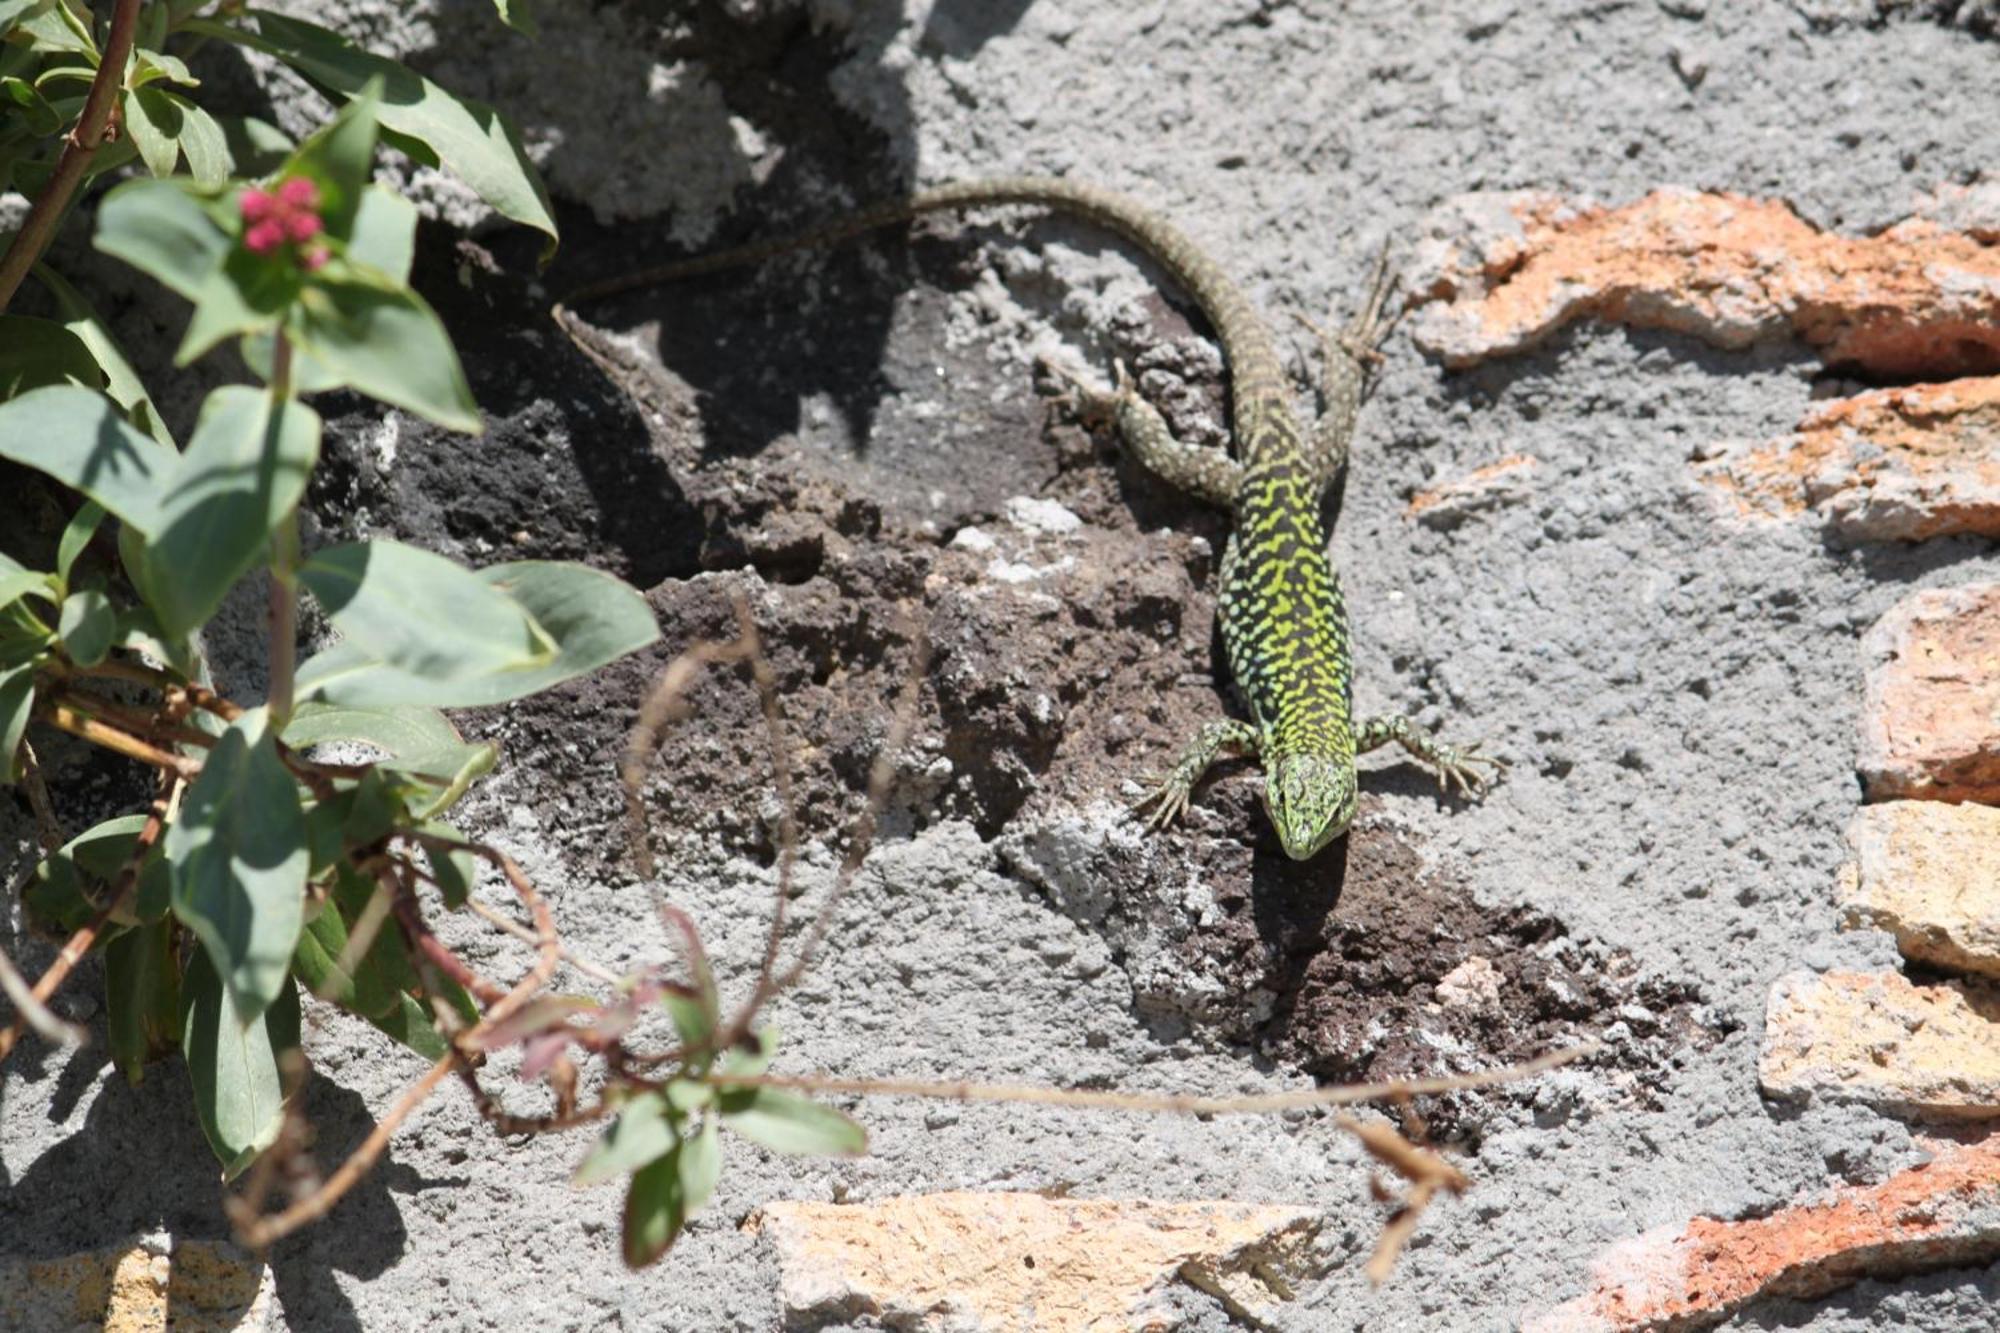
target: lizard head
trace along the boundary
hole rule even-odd
[[[1309,859],[1346,831],[1354,818],[1357,798],[1356,778],[1352,764],[1309,753],[1298,753],[1281,756],[1268,768],[1265,804],[1286,853],[1295,860]]]

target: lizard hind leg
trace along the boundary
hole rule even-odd
[[[1139,781],[1149,789],[1132,807],[1133,815],[1144,817],[1149,830],[1159,830],[1170,824],[1187,808],[1194,788],[1224,750],[1253,755],[1258,752],[1259,738],[1256,728],[1246,722],[1225,718],[1206,723],[1185,747],[1166,776],[1144,775]]]
[[[1140,396],[1123,362],[1115,362],[1116,388],[1106,389],[1077,370],[1047,358],[1041,366],[1063,386],[1063,396],[1086,423],[1107,422],[1115,424],[1122,442],[1149,471],[1181,490],[1223,508],[1232,507],[1241,481],[1241,465],[1220,448],[1185,443],[1177,439],[1158,410]]]
[[[1358,310],[1338,332],[1304,316],[1295,317],[1317,337],[1321,355],[1320,394],[1321,412],[1310,433],[1307,450],[1315,481],[1321,491],[1332,484],[1346,464],[1355,423],[1368,383],[1371,368],[1381,361],[1381,346],[1401,316],[1389,306],[1399,280],[1389,265],[1389,246],[1385,243],[1372,270],[1367,294]]]

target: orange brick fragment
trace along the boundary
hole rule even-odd
[[[1840,1189],[1819,1201],[1788,1207],[1766,1217],[1733,1221],[1697,1217],[1682,1227],[1662,1227],[1614,1245],[1593,1265],[1590,1289],[1575,1301],[1524,1319],[1523,1333],[1668,1333],[1712,1327],[1758,1299],[1816,1297],[1867,1277],[1893,1276],[1933,1268],[1989,1263],[2000,1256],[2000,1132],[1972,1142],[1927,1141],[1934,1158],[1871,1186]]]
[[[1517,453],[1506,456],[1463,475],[1425,488],[1412,496],[1407,508],[1408,514],[1429,526],[1450,528],[1472,513],[1519,501],[1526,497],[1538,460],[1531,456]]]
[[[1982,377],[1872,391],[1814,406],[1793,434],[1771,441],[1728,449],[1702,470],[1703,479],[1732,498],[1741,514],[1790,518],[1814,510],[1830,530],[1856,541],[1917,540],[1956,534],[2000,536],[2000,376]]]
[[[1859,762],[1870,800],[1903,798],[2000,803],[2000,582],[1919,591],[1900,602],[1863,637],[1867,681]]]
[[[1826,361],[1900,379],[1941,378],[2000,371],[2000,248],[1917,218],[1870,238],[1825,234],[1777,201],[1664,187],[1625,207],[1609,208],[1526,194],[1453,201],[1430,226],[1434,238],[1421,245],[1410,288],[1431,301],[1411,326],[1418,344],[1456,369],[1525,349],[1579,318],[1674,330],[1732,349],[1789,335],[1818,348]]]

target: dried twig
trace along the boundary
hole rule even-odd
[[[656,868],[650,845],[642,793],[648,766],[657,752],[666,726],[686,715],[685,697],[697,674],[710,664],[740,660],[752,650],[752,644],[741,638],[728,642],[701,641],[675,658],[660,675],[640,708],[619,769],[626,800],[630,849],[636,873],[642,880],[653,880]],[[748,623],[747,611],[739,612],[739,624]]]
[[[766,1086],[832,1094],[905,1096],[972,1102],[1029,1103],[1072,1108],[1193,1115],[1258,1114],[1374,1102],[1490,1086],[1522,1080],[1597,1053],[1601,1047],[1588,1043],[1552,1052],[1520,1064],[1466,1074],[1223,1097],[1195,1094],[1160,1094],[965,1082],[851,1078],[823,1075],[741,1075],[715,1072],[710,1081],[723,1086]]]
[[[0,990],[14,1006],[17,1016],[16,1026],[23,1023],[53,1045],[82,1045],[87,1043],[89,1035],[87,1030],[56,1015],[39,1000],[4,952],[0,950]],[[16,1039],[11,1028],[8,1035],[0,1040],[9,1049]]]

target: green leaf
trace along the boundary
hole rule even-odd
[[[212,1150],[223,1165],[224,1181],[236,1178],[275,1139],[282,1125],[285,1089],[279,1067],[280,1053],[299,1046],[300,1008],[296,989],[285,975],[269,1003],[246,1017],[204,948],[191,953],[181,982],[182,1047],[193,1086],[198,1117]]]
[[[234,1011],[253,1018],[286,989],[292,954],[303,925],[303,900],[310,857],[297,782],[280,760],[264,708],[247,711],[223,733],[188,792],[177,820],[166,830],[165,845],[172,876],[174,912],[202,941],[227,982]]]
[[[496,9],[502,22],[529,37],[536,36],[537,30],[532,10],[528,0],[494,0]]]
[[[15,25],[35,38],[33,47],[41,52],[68,52],[86,56],[93,67],[97,64],[97,52],[88,30],[82,26],[60,1],[44,5],[31,5],[15,16]]]
[[[227,252],[220,265],[207,276],[190,298],[195,306],[187,329],[175,354],[175,365],[187,366],[228,337],[276,329],[301,292],[305,281],[301,270],[288,259],[259,256],[239,246]]]
[[[480,680],[497,673],[524,672],[544,665],[554,657],[554,644],[519,604],[471,571],[442,556],[398,543],[379,540],[322,548],[302,565],[297,574],[346,637],[374,660],[433,682]]]
[[[686,1215],[691,1216],[708,1202],[719,1179],[721,1160],[720,1140],[715,1119],[709,1116],[704,1122],[699,1132],[683,1141],[679,1154],[680,1181]]]
[[[344,255],[348,264],[366,266],[399,287],[407,285],[413,262],[418,211],[415,204],[393,191],[377,185],[370,185],[362,194]]]
[[[91,589],[71,594],[61,608],[59,631],[66,655],[78,666],[91,667],[102,661],[112,645],[116,627],[116,613],[109,599],[102,591]]]
[[[172,947],[171,925],[163,919],[151,925],[122,933],[106,943],[104,950],[107,1023],[112,1058],[130,1085],[136,1086],[142,1081],[144,1065],[156,1056],[177,1047],[182,1030],[179,1022],[178,967]]]
[[[634,1171],[663,1157],[673,1149],[678,1139],[663,1098],[656,1092],[643,1092],[624,1102],[617,1117],[585,1156],[572,1177],[572,1186],[582,1188]]]
[[[134,813],[105,820],[64,845],[38,865],[23,894],[33,915],[45,923],[71,932],[89,920],[104,903],[129,858],[148,816]],[[142,866],[136,902],[129,912],[113,918],[122,924],[151,924],[165,917],[169,887],[165,860],[157,845]]]
[[[399,64],[361,49],[327,28],[255,8],[260,38],[216,24],[191,25],[205,32],[259,47],[285,61],[308,79],[343,97],[358,97],[373,79],[382,80],[382,101],[377,114],[383,127],[422,142],[434,151],[439,161],[503,215],[541,231],[549,238],[542,262],[553,255],[557,237],[552,208],[541,182],[513,127],[495,109],[474,100],[458,98]]]
[[[143,43],[133,52],[133,71],[128,80],[128,87],[141,88],[162,80],[190,87],[199,86],[201,81],[193,76],[187,65],[177,57]],[[148,14],[157,14],[164,21],[164,8],[156,5],[149,8]]]
[[[373,81],[324,125],[303,141],[278,174],[281,179],[303,177],[312,180],[319,190],[318,212],[326,233],[343,240],[349,236],[364,187],[370,179],[377,129],[376,112],[379,100],[379,82]]]
[[[32,710],[35,662],[27,661],[8,667],[0,667],[0,783],[11,784],[19,780],[20,773],[19,754],[21,742]]]
[[[259,177],[274,173],[296,148],[293,141],[274,125],[255,117],[241,116],[219,116],[214,118],[223,136],[228,157],[228,168],[224,175]]]
[[[59,539],[56,577],[64,586],[68,585],[73,567],[94,536],[105,515],[105,509],[94,501],[86,501],[68,521]]]
[[[475,882],[476,862],[472,854],[461,850],[443,850],[426,844],[425,850],[436,882],[446,906],[454,910],[464,905]],[[462,842],[466,840],[463,834],[451,824],[433,821],[420,826],[421,832]]]
[[[38,139],[53,136],[62,126],[64,118],[35,85],[24,79],[11,75],[0,79],[0,97],[13,108],[11,114],[24,116],[19,124],[28,135]]]
[[[121,645],[147,654],[191,680],[199,674],[192,643],[188,635],[169,635],[159,623],[157,616],[151,608],[163,599],[152,590],[164,579],[148,556],[146,540],[129,524],[120,524],[117,541],[120,560],[132,585],[144,602],[144,606],[125,609],[121,614]],[[199,711],[192,719],[195,725],[209,728],[213,716]]]
[[[797,1094],[773,1087],[725,1088],[719,1097],[719,1114],[724,1126],[774,1152],[795,1155],[860,1155],[867,1151],[866,1130],[847,1115]]]
[[[371,770],[355,781],[341,781],[331,795],[315,802],[306,810],[307,838],[311,859],[308,877],[316,881],[350,852],[377,843],[395,827],[403,810],[399,793],[379,770]]]
[[[236,384],[218,389],[205,401],[194,434],[162,496],[157,529],[149,544],[147,561],[166,575],[151,592],[164,628],[174,636],[193,630],[211,616],[230,587],[254,566],[266,549],[270,533],[294,512],[319,453],[320,418],[302,403],[288,400],[277,414],[271,393]]]
[[[0,574],[0,609],[26,596],[35,596],[53,604],[56,598],[54,578],[50,574],[16,568]]]
[[[0,400],[12,399],[43,386],[71,384],[94,390],[103,386],[104,377],[89,347],[69,329],[52,321],[26,316],[0,315]]]
[[[88,496],[147,536],[158,520],[158,494],[181,461],[179,454],[129,426],[105,395],[69,384],[40,388],[0,405],[0,455],[39,470]]]
[[[633,1269],[646,1267],[664,1255],[684,1227],[687,1211],[678,1149],[638,1170],[631,1178],[623,1215],[622,1244],[624,1261]]]
[[[421,704],[436,707],[485,707],[524,697],[589,672],[657,640],[659,629],[642,595],[618,579],[580,565],[563,562],[518,562],[486,568],[475,575],[484,583],[509,594],[557,644],[556,656],[544,665],[452,681],[424,677],[373,658],[356,642],[341,643],[303,664],[298,677],[298,695],[363,706]]]
[[[454,803],[475,780],[491,770],[498,758],[498,747],[491,743],[467,744],[453,725],[437,710],[416,707],[359,709],[308,701],[297,709],[283,737],[288,744],[301,747],[338,740],[360,741],[390,756],[383,769],[416,779],[427,787],[440,788],[415,811],[419,819],[427,818]]]
[[[227,137],[221,125],[203,108],[177,93],[165,93],[166,97],[176,105],[181,115],[180,148],[189,171],[198,187],[211,190],[220,189],[231,174],[233,160]]]
[[[294,336],[322,372],[339,378],[338,382],[393,406],[405,408],[450,429],[478,435],[484,426],[445,328],[433,310],[413,291],[355,277],[342,279],[331,265],[300,293]]]
[[[99,206],[95,242],[97,249],[130,263],[188,299],[195,300],[218,271],[234,240],[180,183],[141,178],[110,189]]]
[[[350,874],[344,878],[357,882],[359,892],[343,895],[349,902],[331,902],[304,928],[294,953],[294,965],[299,979],[317,996],[327,998],[370,1020],[389,1018],[402,1000],[404,980],[415,981],[402,954],[402,942],[392,921],[384,924],[349,976],[338,967],[338,961],[349,942],[352,921],[358,918],[375,886],[363,877]],[[359,905],[348,906],[358,895]]]
[[[64,327],[82,341],[102,372],[106,394],[125,410],[131,422],[171,449],[176,446],[174,439],[161,422],[157,410],[126,356],[90,303],[63,277],[42,263],[31,271],[49,292],[63,316]]]
[[[52,0],[0,0],[0,36],[4,36],[10,30],[24,17],[47,9]]]
[[[449,1048],[448,1042],[437,1030],[425,1005],[409,995],[399,995],[397,1005],[384,1015],[371,1017],[367,1020],[382,1031],[426,1059],[434,1061],[442,1057]]]
[[[182,130],[183,120],[180,106],[162,89],[141,86],[124,94],[125,126],[147,169],[156,178],[172,176],[182,151],[178,141]]]

